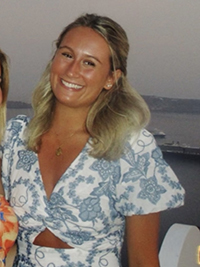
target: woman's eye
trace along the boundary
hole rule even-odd
[[[95,66],[95,63],[91,61],[85,61],[84,64],[90,66]]]
[[[72,58],[72,55],[69,53],[63,52],[62,55],[68,58]]]

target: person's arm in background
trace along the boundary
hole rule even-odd
[[[9,204],[6,200],[4,196],[4,191],[1,179],[0,180],[0,267],[6,266],[5,265],[5,261],[7,254],[11,248],[14,244],[18,233],[18,221],[16,216],[13,210],[10,206]],[[1,168],[1,159],[0,161],[0,170]]]
[[[0,173],[0,195],[3,195],[4,197],[4,191],[1,178],[1,170]],[[0,160],[0,171],[1,169],[1,158]]]
[[[127,247],[128,253],[129,267],[159,267],[158,250],[159,223],[159,213],[152,213],[145,215],[134,215],[126,217],[126,233]]]

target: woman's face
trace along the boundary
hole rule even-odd
[[[114,76],[110,69],[110,50],[107,43],[103,37],[90,28],[86,27],[78,27],[69,31],[64,37],[59,48],[58,49],[52,62],[50,79],[52,88],[58,102],[73,108],[89,108],[94,101],[95,101],[102,90],[110,90],[114,82]]]
[[[0,104],[1,104],[3,100],[2,89],[2,72],[1,63],[0,66]]]

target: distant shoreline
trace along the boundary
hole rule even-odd
[[[32,108],[31,104],[19,101],[8,101],[7,106],[7,108],[12,109],[27,109],[31,108],[30,109]]]
[[[160,112],[175,113],[179,113],[200,114],[200,99],[181,99],[171,98],[152,96],[143,96],[149,107],[152,112]],[[8,101],[7,107],[10,109],[32,109],[31,104],[18,101]]]
[[[177,113],[200,114],[200,99],[182,99],[170,98],[151,96],[143,96],[143,97],[149,106],[150,110],[154,112],[158,112]]]

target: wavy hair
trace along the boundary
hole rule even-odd
[[[58,49],[65,35],[72,29],[78,27],[89,27],[101,35],[106,41],[110,49],[110,64],[111,72],[120,69],[121,73],[120,79],[116,79],[114,84],[110,90],[103,90],[91,107],[88,114],[86,122],[86,128],[91,137],[90,141],[92,148],[89,155],[98,158],[104,158],[108,160],[113,160],[118,159],[123,152],[125,144],[132,134],[136,133],[146,126],[149,121],[150,115],[149,109],[143,98],[131,87],[127,79],[127,58],[129,50],[129,45],[126,33],[120,25],[111,19],[107,17],[94,14],[84,14],[66,27],[61,33],[56,42],[56,48]],[[28,129],[28,147],[37,152],[40,147],[41,136],[50,129],[53,117],[55,104],[55,98],[51,89],[50,80],[50,70],[53,58],[47,66],[46,70],[43,74],[39,83],[34,92],[32,100],[32,104],[34,112],[34,116],[30,122]]]
[[[2,96],[3,96],[2,102],[0,105],[0,141],[1,141],[4,131],[6,120],[6,109],[7,99],[9,87],[9,73],[8,58],[6,54],[0,49],[0,63],[2,80],[1,83]]]

